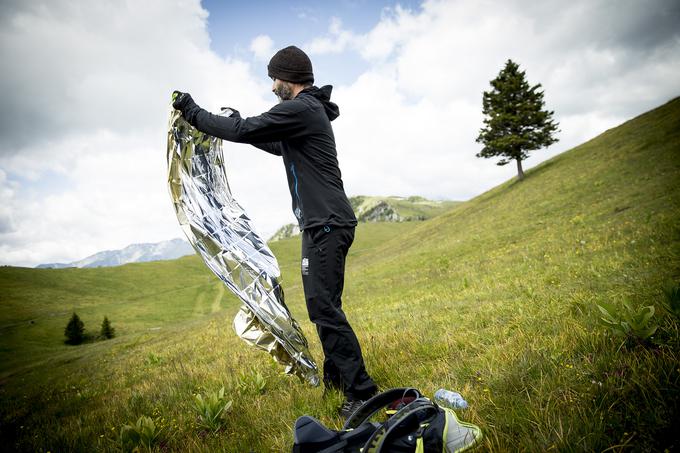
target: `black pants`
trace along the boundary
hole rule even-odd
[[[341,299],[344,281],[345,258],[354,238],[354,227],[345,228],[329,226],[304,229],[302,236],[302,278],[309,318],[316,326],[324,353],[323,380],[326,387],[340,388],[349,399],[365,399],[376,393],[377,387],[366,371],[359,343],[342,309]]]

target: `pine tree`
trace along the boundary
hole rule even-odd
[[[85,337],[84,332],[84,323],[80,319],[76,313],[74,312],[67,325],[65,329],[64,333],[67,339],[65,343],[75,345],[82,343]]]
[[[111,325],[107,317],[105,316],[101,326],[100,334],[103,338],[108,339],[112,339],[115,335],[115,330]]]
[[[522,180],[524,176],[521,162],[528,157],[528,152],[554,143],[559,140],[554,137],[558,124],[552,121],[553,111],[544,110],[544,92],[540,91],[541,83],[531,87],[525,77],[525,72],[519,70],[519,66],[509,59],[496,78],[490,82],[492,90],[483,92],[483,103],[484,125],[476,141],[485,147],[475,156],[487,158],[498,156],[502,158],[496,165],[505,165],[513,160],[517,161],[518,179]]]

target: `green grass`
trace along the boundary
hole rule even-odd
[[[526,172],[525,182],[511,181],[426,222],[361,224],[349,257],[344,303],[348,316],[360,338],[368,369],[382,388],[411,385],[430,395],[440,386],[460,391],[472,406],[460,417],[482,427],[484,451],[658,451],[678,449],[677,422],[680,418],[680,338],[677,319],[663,310],[663,286],[680,281],[680,100],[676,99]],[[263,353],[247,347],[234,334],[230,324],[239,304],[195,256],[174,261],[129,265],[116,268],[47,270],[0,268],[1,435],[4,449],[27,451],[117,451],[119,430],[145,414],[162,428],[158,451],[290,451],[293,424],[298,415],[312,414],[334,429],[342,425],[335,412],[342,395],[327,396],[286,375]],[[634,307],[654,305],[659,329],[650,344],[613,338],[598,322],[597,302],[620,304],[626,299]],[[310,341],[312,354],[320,361],[321,352],[314,328],[306,318],[299,272],[299,237],[272,243],[282,268],[288,305]],[[192,406],[195,393],[215,392],[224,386],[231,404],[222,430],[213,435],[199,428]],[[74,347],[63,345],[63,330],[74,307],[88,328],[97,330],[105,314],[117,330],[118,337]],[[265,386],[255,384],[258,374],[264,378]]]

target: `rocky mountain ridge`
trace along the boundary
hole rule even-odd
[[[348,198],[359,222],[397,222],[426,220],[442,213],[459,203],[454,201],[446,201],[431,200],[418,196],[405,197],[391,196],[357,196]],[[294,224],[287,224],[280,228],[269,240],[274,241],[292,237],[300,233],[298,225]]]

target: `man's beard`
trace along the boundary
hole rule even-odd
[[[282,102],[286,100],[291,100],[293,97],[293,90],[288,84],[284,83],[280,83],[273,91],[279,99],[279,102]]]

